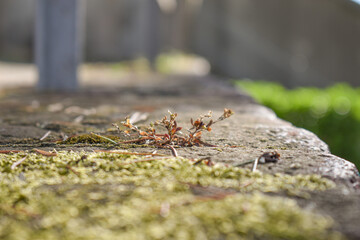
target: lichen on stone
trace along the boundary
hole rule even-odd
[[[265,239],[340,239],[341,235],[331,230],[333,222],[330,218],[312,213],[300,208],[295,201],[285,197],[276,197],[263,194],[268,192],[294,194],[300,196],[305,192],[313,190],[324,190],[334,187],[334,183],[317,175],[300,176],[291,176],[280,174],[271,175],[223,165],[208,166],[202,163],[195,165],[193,161],[184,158],[154,157],[141,157],[114,153],[60,152],[53,158],[26,152],[6,155],[0,154],[0,239]],[[25,160],[15,167],[14,163],[25,157]]]

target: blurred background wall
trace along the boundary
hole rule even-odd
[[[175,49],[200,55],[208,59],[214,73],[234,78],[248,78],[278,81],[289,87],[310,85],[324,86],[343,81],[360,86],[360,5],[350,0],[201,0],[86,0],[84,5],[86,13],[85,28],[79,30],[84,32],[84,61],[120,61],[145,56],[152,60],[161,52]],[[0,0],[0,61],[33,62],[35,4],[35,0]]]

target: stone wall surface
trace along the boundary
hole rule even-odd
[[[236,78],[266,79],[280,82],[288,86],[311,85],[324,86],[343,81],[358,85],[360,74],[360,54],[358,46],[360,39],[360,6],[349,0],[327,0],[315,1],[307,0],[275,1],[249,0],[199,1],[157,1],[161,2],[174,2],[178,5],[159,5],[151,1],[138,1],[88,0],[84,1],[87,14],[84,32],[86,61],[116,61],[143,56],[153,59],[157,53],[171,49],[177,49],[196,53],[205,57],[211,62],[214,72]],[[33,57],[33,34],[35,11],[35,0],[2,0],[0,4],[0,60],[31,61]]]
[[[100,134],[109,134],[111,123],[122,121],[125,116],[138,112],[145,113],[147,117],[138,123],[140,127],[163,117],[169,110],[178,113],[178,126],[190,127],[189,120],[212,110],[214,117],[221,116],[224,107],[231,109],[236,113],[231,117],[214,125],[212,131],[203,135],[203,140],[214,146],[180,147],[176,149],[179,156],[191,159],[209,159],[215,163],[235,166],[256,158],[266,152],[276,151],[281,155],[280,160],[274,163],[259,164],[257,171],[271,175],[282,174],[293,176],[317,174],[335,182],[336,187],[325,191],[310,191],[303,197],[293,197],[305,209],[311,208],[313,212],[331,217],[335,222],[334,228],[350,239],[360,239],[360,232],[358,226],[360,219],[359,174],[354,164],[331,154],[326,144],[311,132],[293,126],[289,123],[277,118],[271,110],[254,102],[249,96],[236,90],[224,81],[211,77],[142,75],[131,74],[115,79],[104,73],[96,76],[96,69],[90,69],[90,75],[97,77],[87,81],[79,92],[70,94],[40,93],[27,88],[3,89],[0,93],[0,150],[25,150],[30,151],[35,148],[49,151],[55,150],[91,151],[102,149],[119,149],[119,147],[106,144],[61,144],[55,142],[66,135],[87,134],[91,131]],[[154,152],[154,147],[134,146],[127,150],[135,152]],[[157,153],[170,154],[171,150],[158,148]],[[39,141],[48,131],[52,132],[44,139]],[[241,166],[251,169],[252,164]]]

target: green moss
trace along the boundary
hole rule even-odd
[[[267,196],[259,192],[283,192],[299,196],[310,190],[324,190],[334,187],[334,183],[317,175],[291,176],[280,174],[270,175],[257,172],[253,173],[246,169],[217,165],[210,167],[204,164],[193,165],[191,161],[181,158],[142,158],[126,155],[102,153],[72,153],[61,152],[55,157],[46,157],[32,153],[23,153],[8,155],[0,155],[0,235],[0,239],[261,239],[339,239],[340,235],[331,231],[332,219],[308,212],[298,207],[295,201],[285,198]],[[222,198],[225,189],[232,189],[232,195]],[[14,168],[13,164],[26,156],[24,161]],[[205,197],[216,194],[218,199]]]
[[[66,140],[59,143],[70,144],[77,144],[79,143],[92,144],[109,143],[109,141],[105,139],[95,135],[91,134],[84,134],[80,135],[75,135],[77,136],[70,137]],[[117,136],[109,135],[111,136],[105,136],[108,138],[115,141],[121,141],[121,138]]]

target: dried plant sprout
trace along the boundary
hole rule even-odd
[[[117,128],[119,132],[122,132],[129,136],[132,132],[137,135],[137,139],[121,142],[118,144],[134,142],[142,144],[154,145],[158,147],[165,147],[170,148],[174,151],[173,147],[207,146],[214,146],[203,141],[201,138],[203,131],[212,131],[211,127],[216,123],[230,117],[234,112],[230,109],[225,108],[223,114],[215,120],[212,119],[212,112],[210,111],[205,115],[201,115],[196,120],[190,119],[191,128],[186,130],[186,133],[184,133],[183,127],[178,126],[176,119],[178,115],[177,113],[173,113],[169,111],[169,116],[164,116],[162,119],[150,124],[145,130],[142,130],[131,122],[128,116],[121,124],[128,129],[123,132],[117,124],[112,124]],[[165,133],[158,133],[159,127],[164,128]]]

